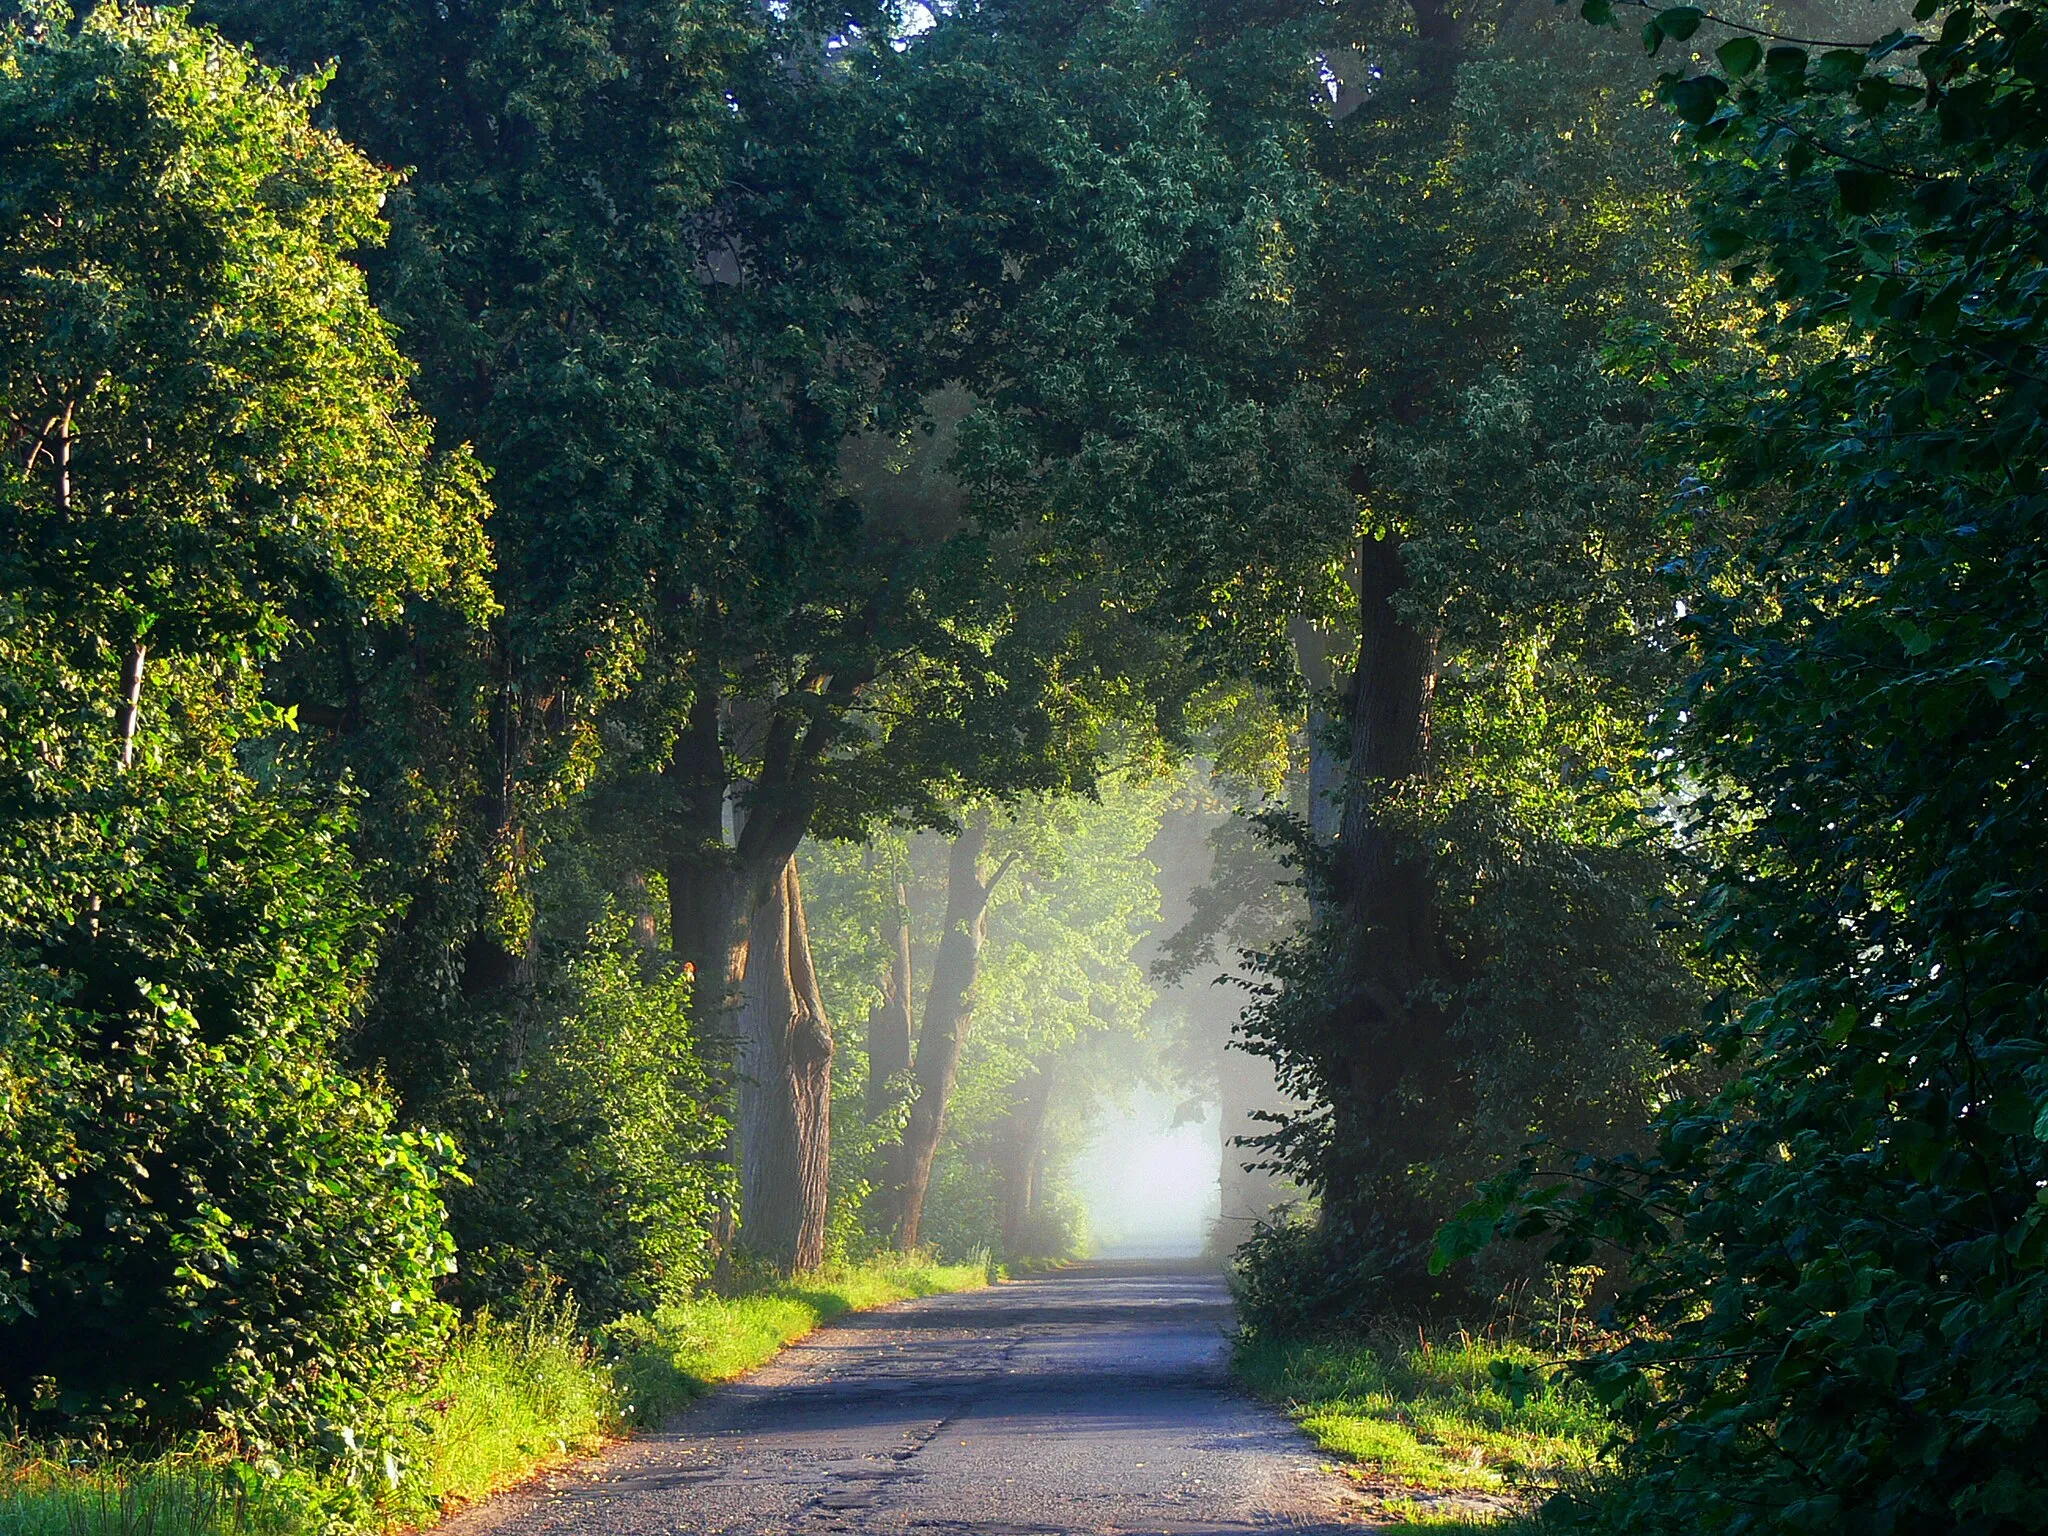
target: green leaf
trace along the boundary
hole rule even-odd
[[[1720,101],[1727,93],[1727,84],[1717,77],[1702,75],[1675,81],[1666,88],[1665,99],[1682,120],[1695,126],[1704,124],[1711,119]]]
[[[1732,78],[1740,78],[1752,74],[1763,58],[1763,48],[1756,38],[1748,36],[1737,36],[1725,41],[1716,50],[1716,59]]]
[[[1598,26],[1608,26],[1616,24],[1611,0],[1583,0],[1581,7],[1582,18],[1589,23]]]
[[[1857,81],[1865,68],[1866,56],[1860,49],[1837,49],[1824,53],[1813,71],[1817,83],[1828,89],[1843,89]]]
[[[1746,248],[1749,243],[1748,237],[1742,230],[1723,227],[1705,230],[1701,237],[1701,249],[1710,260],[1720,261],[1730,259]]]
[[[1674,41],[1685,41],[1695,34],[1705,19],[1704,11],[1694,6],[1679,6],[1660,11],[1654,19],[1656,26],[1663,35]]]
[[[1782,89],[1795,87],[1802,83],[1809,56],[1804,49],[1787,45],[1770,47],[1765,56],[1764,65],[1766,75]]]

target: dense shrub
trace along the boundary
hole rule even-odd
[[[510,1028],[515,1034],[501,1071],[454,1105],[465,1144],[480,1148],[470,1164],[474,1183],[450,1198],[454,1227],[464,1253],[462,1295],[469,1302],[502,1302],[549,1275],[566,1283],[587,1315],[600,1319],[681,1299],[710,1272],[715,1255],[711,1240],[719,1199],[729,1195],[725,1121],[720,1111],[720,1077],[700,1054],[689,1020],[689,978],[678,969],[645,974],[649,957],[631,938],[627,919],[613,914],[589,930],[584,947]]]
[[[102,905],[92,917],[38,894],[36,864],[0,853],[0,1355],[0,1399],[32,1425],[159,1429],[222,1422],[260,1433],[312,1433],[322,1418],[346,1418],[364,1390],[389,1378],[444,1326],[432,1287],[453,1263],[437,1190],[454,1157],[446,1143],[394,1130],[389,1103],[333,1066],[327,1045],[352,1006],[362,975],[366,916],[355,901],[338,818],[302,801],[273,798],[228,766],[126,774],[117,806],[150,830],[145,840],[61,849],[73,866],[96,864]]]
[[[1714,867],[1712,940],[1761,979],[1677,1048],[1741,1068],[1727,1092],[1672,1105],[1653,1153],[1587,1165],[1559,1184],[1533,1164],[1452,1236],[1455,1250],[1492,1222],[1517,1235],[1560,1229],[1568,1262],[1606,1239],[1633,1251],[1633,1284],[1617,1308],[1631,1336],[1589,1370],[1633,1426],[1619,1485],[1585,1511],[1607,1528],[1635,1533],[2018,1533],[2048,1524],[2048,912],[2048,808],[2041,766],[2048,739],[2048,508],[2042,195],[2048,164],[2048,16],[2038,4],[1991,11],[1949,9],[1937,39],[1891,37],[1818,56],[1741,34],[1713,38],[1717,69],[1668,75],[1664,94],[1684,122],[1705,252],[1766,289],[1755,315],[1766,362],[1704,391],[1677,444],[1702,465],[1689,502],[1745,508],[1762,526],[1740,549],[1703,554],[1687,597],[1699,670],[1679,720],[1673,789],[1687,839]],[[1681,38],[1698,24],[1695,11],[1664,13]]]
[[[1699,986],[1658,905],[1675,894],[1670,868],[1606,829],[1570,841],[1496,794],[1420,791],[1381,812],[1426,871],[1438,914],[1437,970],[1417,987],[1443,1021],[1441,1038],[1415,1057],[1365,1133],[1348,1064],[1342,956],[1351,938],[1343,912],[1326,900],[1309,928],[1255,959],[1254,997],[1240,1028],[1250,1048],[1270,1056],[1303,1108],[1274,1115],[1259,1150],[1319,1199],[1312,1215],[1295,1214],[1257,1229],[1236,1260],[1244,1316],[1261,1331],[1364,1324],[1380,1309],[1484,1305],[1539,1265],[1538,1251],[1493,1252],[1483,1266],[1432,1278],[1426,1264],[1434,1233],[1491,1173],[1537,1135],[1562,1146],[1621,1146],[1643,1139],[1660,1096],[1699,1076],[1697,1063],[1682,1070],[1662,1058],[1654,1043],[1692,1017]],[[1320,889],[1326,877],[1322,857],[1296,822],[1269,816],[1264,825]]]
[[[454,1158],[445,1143],[397,1131],[383,1093],[338,1071],[329,1047],[358,1009],[375,927],[347,848],[349,794],[304,771],[290,713],[264,698],[262,664],[320,622],[353,630],[423,594],[473,588],[483,544],[473,477],[438,475],[396,351],[347,252],[377,239],[388,176],[311,121],[317,86],[289,84],[175,13],[101,6],[81,20],[54,6],[24,8],[0,34],[0,816],[0,1405],[38,1432],[94,1427],[129,1436],[224,1424],[254,1441],[341,1433],[372,1393],[409,1367],[447,1323],[433,1288],[453,1265],[438,1192]]]

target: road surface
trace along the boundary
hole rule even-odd
[[[592,1461],[467,1512],[442,1530],[449,1536],[834,1536],[1062,1536],[1066,1534],[1220,1536],[1242,1532],[1353,1532],[1340,1510],[1341,1481],[1286,1419],[1233,1389],[1227,1371],[1228,1295],[1220,1276],[1133,1265],[1103,1265],[960,1295],[930,1298],[840,1320],[747,1379],[713,1393],[658,1434],[643,1435]]]

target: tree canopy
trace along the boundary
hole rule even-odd
[[[862,3],[205,0],[192,10],[10,8],[0,54],[0,1406],[33,1432],[126,1440],[219,1430],[256,1455],[370,1424],[438,1359],[458,1315],[561,1292],[598,1325],[773,1270],[895,1249],[1052,1258],[1086,1240],[1064,1171],[1105,1105],[1143,1084],[1268,1117],[1247,1147],[1299,1197],[1237,1255],[1242,1322],[1256,1333],[1357,1331],[1418,1309],[1475,1319],[1550,1266],[1599,1270],[1606,1334],[1577,1370],[1623,1428],[1610,1464],[1547,1518],[1615,1531],[2022,1531],[2039,1526],[2047,1052],[2038,1015],[2041,342],[2042,14],[1926,1],[1896,25],[1846,8],[1331,0]],[[1159,992],[1222,971],[1235,1039],[1284,1094],[1218,1064],[1223,1022]]]

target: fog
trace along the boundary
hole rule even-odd
[[[1091,1256],[1109,1258],[1192,1257],[1203,1251],[1220,1210],[1221,1145],[1218,1112],[1212,1104],[1201,1119],[1174,1125],[1176,1100],[1140,1088],[1126,1110],[1109,1109],[1090,1144],[1073,1165],[1073,1182],[1088,1210]]]

